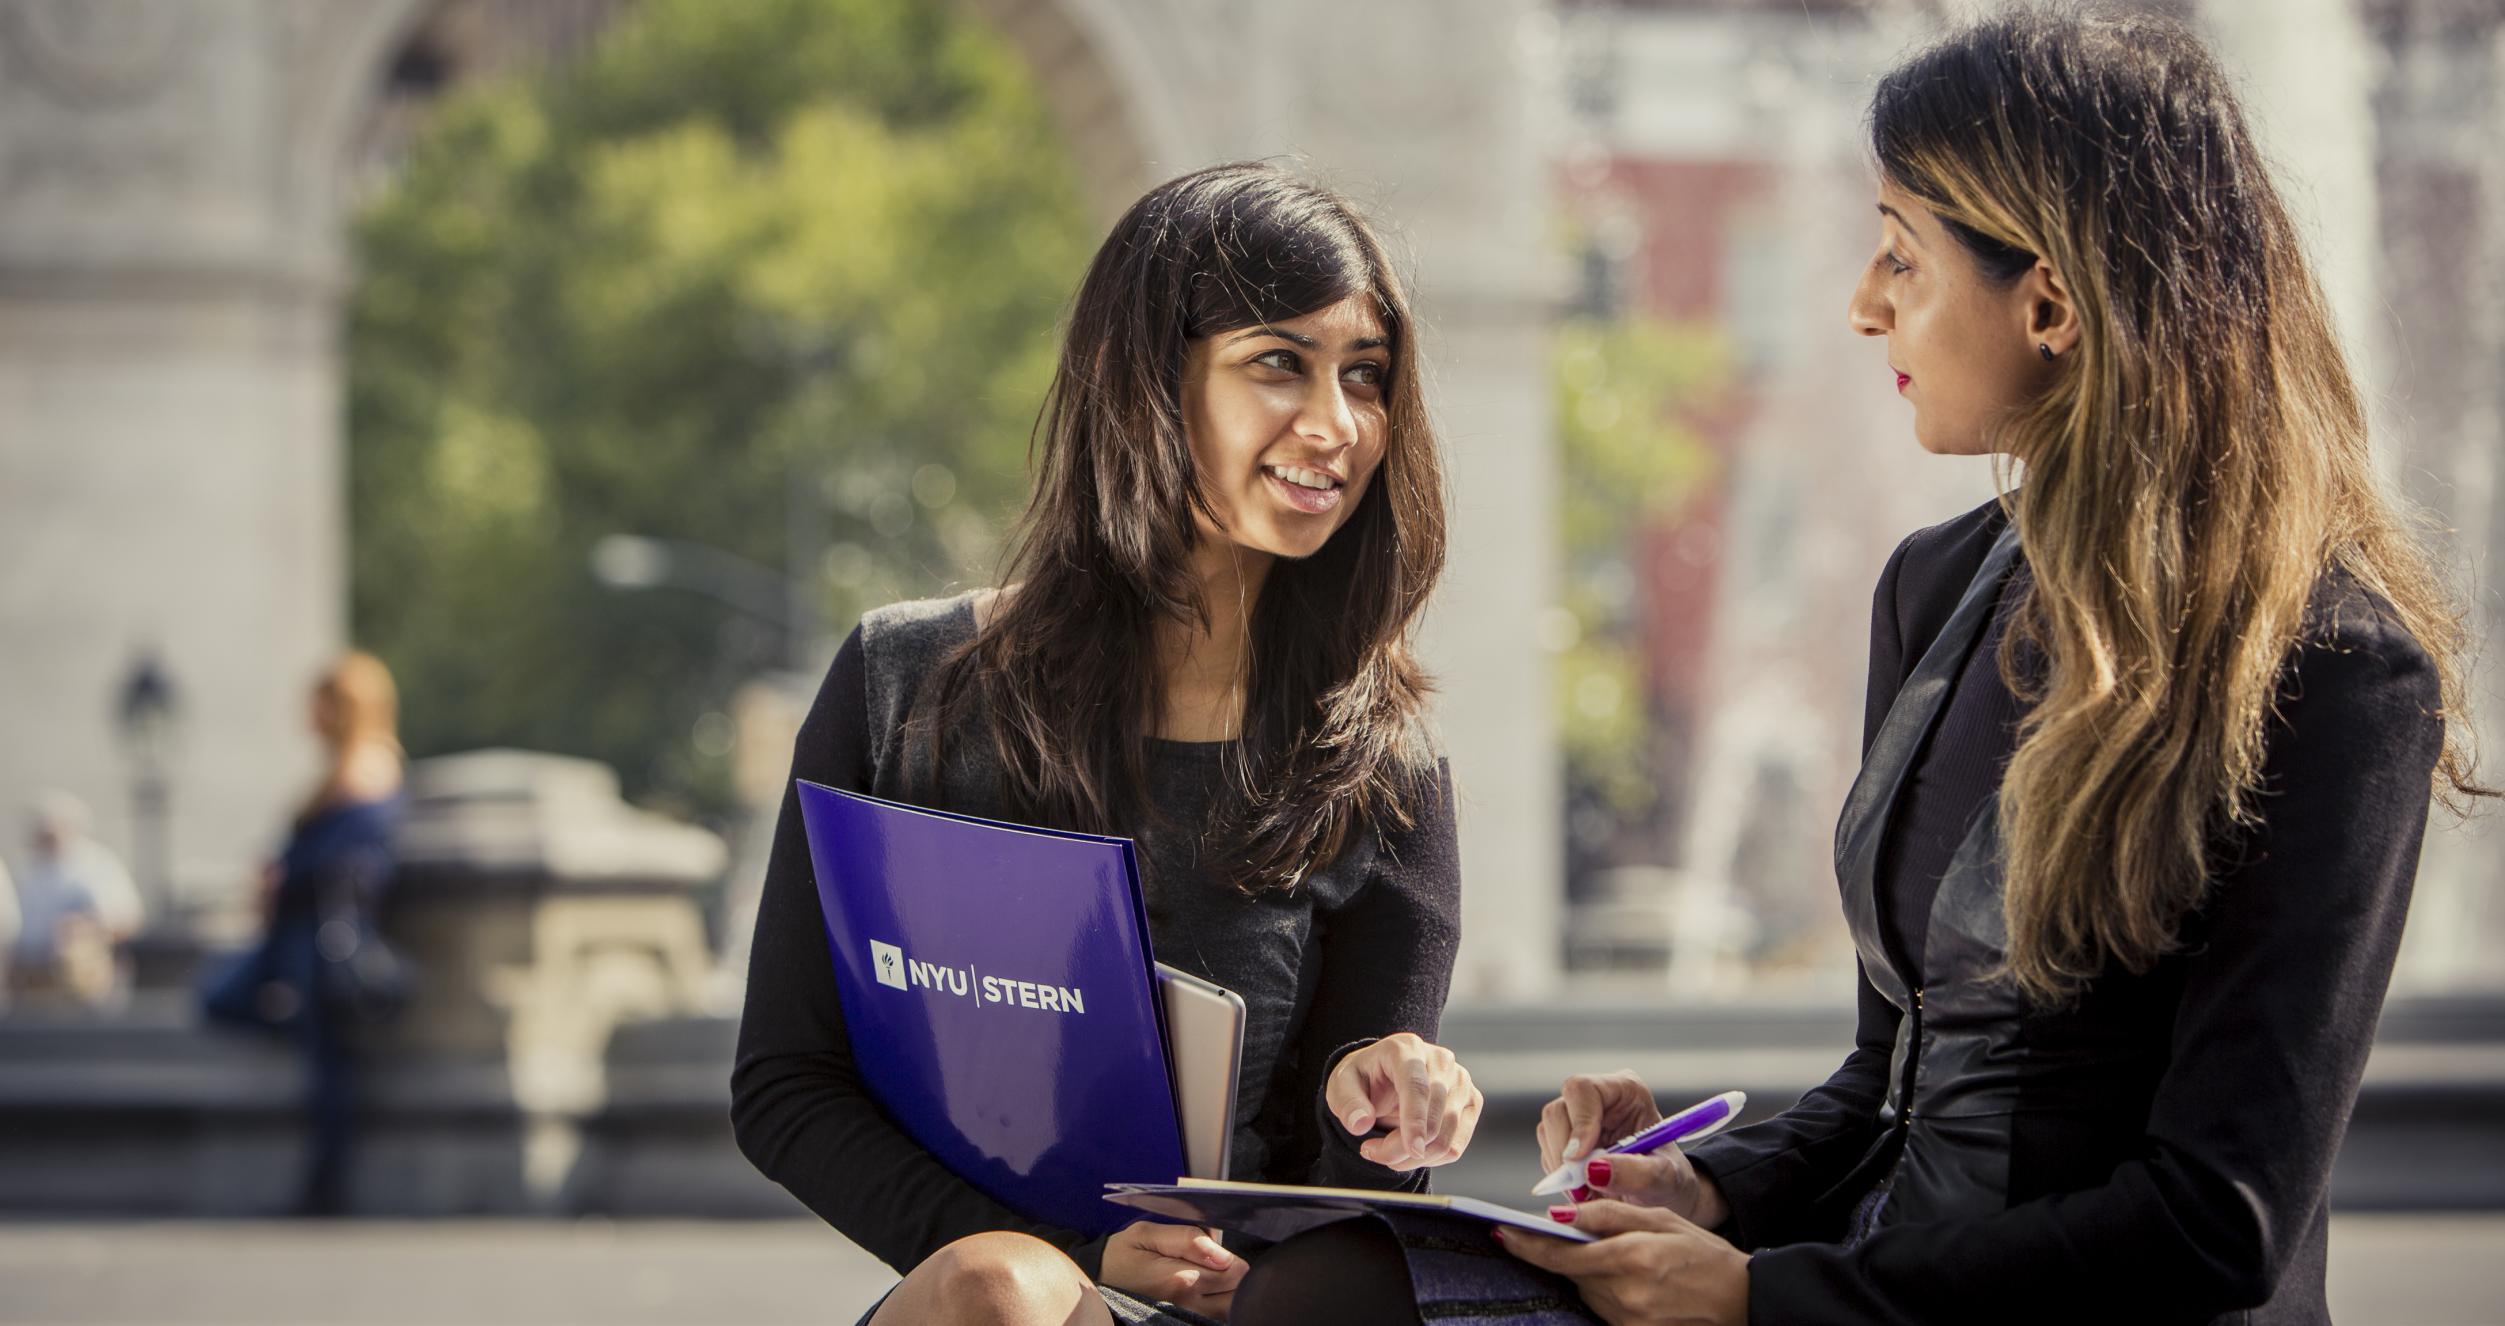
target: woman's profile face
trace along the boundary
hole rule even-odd
[[[1988,279],[1972,252],[1923,206],[1883,181],[1878,200],[1881,240],[1852,295],[1847,317],[1855,332],[1887,341],[1887,367],[1899,392],[1913,405],[1915,436],[1925,449],[1938,454],[1979,455],[1991,449],[1991,426],[2040,393],[2050,370],[2029,335],[2030,281],[2001,286]]]
[[[1370,295],[1362,293],[1306,315],[1198,338],[1190,344],[1181,388],[1185,430],[1198,478],[1222,529],[1201,518],[1201,535],[1274,556],[1302,559],[1318,551],[1356,509],[1385,454],[1388,431],[1386,400],[1393,352]]]

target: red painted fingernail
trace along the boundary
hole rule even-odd
[[[1571,1190],[1569,1196],[1576,1202],[1588,1201],[1593,1199],[1594,1193],[1589,1187],[1579,1186]]]
[[[1604,1187],[1609,1184],[1611,1177],[1611,1163],[1604,1159],[1595,1159],[1587,1163],[1587,1178],[1590,1185]]]
[[[1491,1229],[1491,1234],[1495,1241],[1502,1243],[1505,1241],[1505,1231],[1501,1228]]]
[[[1565,1206],[1551,1206],[1548,1211],[1549,1218],[1558,1223],[1572,1224],[1577,1214],[1575,1206]]]

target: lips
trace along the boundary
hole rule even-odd
[[[1345,489],[1335,481],[1331,487],[1317,488],[1290,481],[1272,468],[1262,470],[1263,481],[1276,497],[1292,509],[1302,514],[1317,515],[1332,511],[1341,502]]]
[[[1898,371],[1895,376],[1897,390],[1902,393],[1910,382],[1910,376]]]

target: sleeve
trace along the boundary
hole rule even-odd
[[[1985,1217],[1885,1228],[1853,1248],[1804,1245],[1757,1253],[1751,1264],[1751,1318],[1790,1323],[2204,1319],[2269,1301],[2326,1197],[2332,1162],[2355,1100],[2398,947],[2443,735],[2434,670],[2414,644],[2387,636],[2381,647],[2307,648],[2283,694],[2265,762],[2265,816],[2216,879],[2200,922],[2201,946],[2186,958],[2169,1068],[2156,1089],[2140,1153],[2095,1188],[2046,1196]]]
[[[1802,1240],[1835,1238],[1849,1211],[1822,1201],[1861,1162],[1884,1131],[1878,1113],[1887,1091],[1888,1074],[1900,1013],[1879,994],[1864,975],[1858,981],[1858,1018],[1854,1049],[1825,1083],[1805,1094],[1797,1104],[1773,1118],[1711,1138],[1686,1151],[1690,1162],[1715,1184],[1731,1214],[1721,1232],[1741,1248],[1765,1248]],[[1847,1207],[1857,1193],[1842,1198]]]
[[[736,1140],[745,1157],[825,1221],[902,1274],[948,1243],[970,1234],[1002,1230],[1027,1233],[1061,1247],[1093,1278],[1100,1272],[1103,1242],[1074,1230],[1027,1221],[955,1175],[892,1122],[863,1088],[845,1029],[795,790],[787,784],[763,886],[731,1085],[731,1117]],[[861,635],[857,629],[843,644],[797,738],[792,776],[865,793],[871,784]]]
[[[1306,1079],[1320,1141],[1306,1182],[1319,1185],[1424,1191],[1430,1170],[1397,1172],[1366,1159],[1357,1148],[1364,1139],[1350,1135],[1329,1112],[1324,1095],[1330,1073],[1346,1055],[1394,1032],[1407,1031],[1434,1042],[1449,989],[1459,937],[1460,872],[1449,763],[1439,760],[1432,791],[1409,830],[1388,836],[1375,868],[1343,907],[1318,917],[1319,980],[1299,1041],[1299,1062],[1317,1066]]]
[[[1842,1213],[1824,1209],[1817,1201],[1850,1172],[1880,1135],[1879,1107],[1883,1101],[1900,1014],[1861,973],[1858,979],[1855,1047],[1831,1077],[1777,1117],[1709,1139],[1686,1152],[1694,1165],[1715,1183],[1731,1214],[1723,1232],[1738,1246],[1751,1248],[1831,1235],[1842,1226]],[[1892,551],[1874,588],[1863,747],[1865,754],[1904,679],[1903,645],[1898,596],[1901,570],[1915,538],[1909,536]]]

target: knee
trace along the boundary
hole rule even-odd
[[[922,1269],[931,1272],[935,1294],[949,1322],[977,1326],[1004,1326],[1036,1322],[1063,1323],[1095,1288],[1074,1262],[1051,1245],[1027,1235],[993,1231],[960,1239],[940,1249]]]

